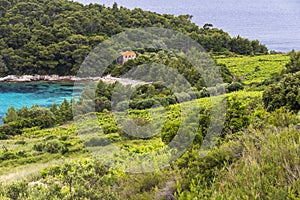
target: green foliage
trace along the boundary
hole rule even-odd
[[[276,127],[283,128],[288,127],[291,125],[295,126],[298,122],[299,123],[296,116],[292,112],[288,110],[283,107],[280,108],[274,111],[270,114],[269,115],[267,119],[267,123]]]
[[[47,0],[43,1],[33,0],[15,0],[9,3],[5,0],[1,0],[1,5],[0,30],[1,35],[0,46],[0,75],[15,74],[52,74],[65,75],[76,74],[81,64],[92,48],[109,37],[130,28],[153,27],[162,27],[179,31],[187,34],[200,43],[207,51],[218,52],[232,51],[239,54],[246,54],[267,53],[266,47],[257,41],[250,41],[241,37],[235,38],[231,38],[229,34],[219,29],[208,26],[201,28],[191,22],[191,16],[187,15],[181,15],[177,17],[170,15],[163,15],[139,9],[130,10],[123,7],[113,6],[113,8],[109,8],[99,4],[95,4],[83,5],[77,2],[60,0]]]
[[[22,182],[17,182],[10,185],[5,188],[2,195],[3,195],[11,199],[18,200],[24,199],[28,197],[27,184],[25,181],[20,181]]]
[[[231,52],[234,52],[238,54],[245,55],[249,55],[257,53],[263,54],[267,54],[268,52],[268,48],[267,50],[266,46],[260,44],[259,41],[255,40],[254,41],[250,41],[247,39],[241,38],[239,35],[231,40],[229,44]]]
[[[287,108],[297,112],[298,111],[300,110],[300,96],[299,92],[300,80],[300,72],[298,72],[294,74],[286,74],[281,81],[277,84],[270,85],[270,86],[266,88],[263,94],[263,99],[265,108],[269,111],[274,111],[274,110],[284,106]]]
[[[101,146],[105,146],[110,144],[110,141],[105,138],[96,138],[94,137],[90,139],[91,140],[85,142],[84,145],[88,147],[94,147]]]
[[[138,58],[127,63],[122,67],[112,64],[105,73],[121,76],[138,65],[150,62],[166,65],[176,70],[189,81],[193,89],[184,93],[176,94],[158,82],[138,87],[128,101],[112,102],[112,93],[118,99],[126,99],[130,86],[122,86],[116,87],[119,83],[107,84],[101,81],[97,84],[94,101],[93,88],[86,88],[77,103],[65,101],[59,105],[54,104],[50,109],[41,108],[37,106],[17,110],[11,107],[3,119],[5,124],[0,127],[0,143],[2,147],[0,154],[0,177],[3,182],[0,186],[0,199],[176,199],[255,199],[299,199],[300,178],[299,159],[299,115],[293,114],[299,110],[299,52],[290,52],[290,63],[286,55],[270,55],[247,57],[223,57],[239,54],[251,55],[260,54],[267,54],[267,48],[256,40],[252,41],[240,37],[232,38],[226,33],[206,23],[201,29],[192,23],[190,15],[181,15],[177,17],[147,12],[140,9],[129,10],[115,4],[110,8],[97,4],[83,5],[72,1],[54,0],[16,0],[12,1],[0,0],[0,75],[15,74],[57,74],[62,75],[75,74],[84,58],[93,47],[107,38],[129,28],[155,26],[178,30],[190,36],[215,55],[222,54],[216,59],[227,90],[232,93],[222,96],[228,103],[224,127],[222,137],[211,151],[205,153],[201,147],[212,119],[210,98],[204,98],[190,102],[190,97],[208,97],[209,93],[202,78],[193,67],[183,59],[164,51],[156,49],[137,50]],[[112,143],[122,150],[114,155],[116,159],[114,165],[123,165],[127,158],[131,158],[129,165],[139,165],[134,160],[134,156],[162,149],[176,137],[183,137],[178,147],[185,146],[185,139],[193,136],[196,138],[182,157],[165,169],[145,174],[129,174],[109,169],[96,159],[88,159],[92,156],[86,152],[91,148],[107,148]],[[76,106],[77,115],[95,111],[87,109],[95,102],[100,131],[83,139],[77,136],[76,127],[72,125],[51,128],[56,125],[61,125],[73,119],[71,107]],[[129,105],[129,117],[139,128],[134,132],[139,136],[149,136],[143,140],[127,134],[120,126],[110,111],[113,105],[121,114],[125,109]],[[183,123],[181,117],[181,105],[187,106],[196,111],[195,102],[200,104],[199,118],[188,117],[187,125],[182,128],[183,135],[178,135],[178,130]],[[244,84],[261,83],[262,88],[266,84],[273,83],[281,78],[280,82],[268,87],[263,94],[265,110],[262,104],[262,92],[244,92]],[[94,121],[89,120],[89,114],[81,116],[82,123],[78,125],[82,130],[82,134],[88,134],[98,130]],[[151,81],[152,76],[159,77],[161,71],[157,67],[145,79]],[[161,108],[151,108],[161,104],[166,111],[166,119],[161,114]],[[16,180],[23,174],[25,181],[8,183],[3,183]],[[176,95],[187,102],[178,105]],[[149,133],[140,128],[152,124]],[[193,129],[194,121],[199,122],[199,127]],[[169,163],[164,157],[158,161]]]
[[[143,51],[143,53],[139,53],[137,59],[127,62],[124,66],[112,65],[106,71],[106,73],[116,77],[126,74],[129,70],[133,69],[137,66],[137,68],[130,77],[139,79],[144,81],[153,82],[153,80],[164,80],[170,85],[175,85],[179,88],[181,77],[177,77],[173,80],[165,80],[165,73],[170,73],[160,66],[163,65],[170,67],[181,75],[188,81],[191,86],[200,90],[204,87],[206,87],[206,82],[205,84],[204,79],[199,72],[199,70],[185,59],[171,52],[163,50],[159,50],[154,54],[147,51]],[[219,69],[220,74],[223,79],[225,83],[232,83],[232,75],[225,65],[222,64],[217,66]],[[164,87],[158,82],[154,82],[152,86],[154,86],[156,90],[158,89],[162,90]],[[149,63],[153,63],[151,65],[150,72],[148,67],[144,65]],[[153,88],[149,87],[148,89],[155,93]],[[214,63],[207,63],[215,68]],[[209,73],[206,73],[206,76],[214,76]],[[165,94],[171,92],[166,89]],[[205,77],[208,79],[211,77]]]
[[[269,130],[264,130],[264,132],[253,130],[247,137],[243,137],[242,144],[244,147],[243,156],[240,160],[224,169],[217,184],[218,191],[214,196],[214,198],[221,197],[231,199],[295,199],[299,198],[299,182],[300,170],[297,159],[299,154],[299,132],[295,131],[296,130],[283,131],[278,134],[274,134]]]
[[[201,154],[205,154],[205,152],[199,152],[199,149],[192,149],[183,156],[178,162],[180,165],[186,167],[181,170],[183,180],[178,184],[177,188],[176,197],[182,199],[191,199],[195,198],[202,199],[211,199],[213,192],[213,187],[219,172],[219,171],[223,169],[228,165],[238,160],[239,154],[241,150],[237,143],[232,143],[226,144],[219,147],[211,150],[205,157],[202,157]]]
[[[283,69],[285,69],[285,65],[289,62],[289,56],[280,54],[276,54],[274,55],[247,56],[225,57],[223,56],[217,57],[217,63],[220,64],[226,65],[236,81],[239,80],[246,84],[261,83],[267,79],[271,78],[275,74],[280,74]]]
[[[232,82],[234,83],[229,84],[227,87],[228,92],[232,92],[242,90],[244,89],[244,87],[241,83],[237,82]]]
[[[233,96],[234,97],[229,97],[227,101],[228,102],[227,109],[226,118],[223,131],[226,134],[230,134],[235,133],[241,130],[243,129],[241,128],[246,128],[249,124],[250,117],[249,116],[249,110],[247,109],[248,103],[246,99],[240,100],[242,99],[237,99],[237,97]]]
[[[35,182],[30,183],[26,182],[14,183],[7,186],[5,188],[2,195],[5,197],[8,197],[12,199],[45,199],[43,198],[50,199],[87,199],[114,199],[117,197],[112,191],[106,190],[116,181],[108,175],[107,176],[108,170],[100,163],[95,161],[89,160],[84,160],[81,162],[72,162],[63,164],[63,165],[51,168],[43,174],[48,174],[50,178],[46,180],[41,180],[35,183]]]
[[[33,148],[35,151],[51,153],[52,154],[58,153],[60,152],[64,154],[65,153],[69,150],[59,142],[61,141],[55,140],[49,140],[41,143],[34,144]]]
[[[43,130],[36,128],[27,129],[22,136],[16,136],[10,141],[6,141],[1,156],[0,169],[2,173],[12,170],[22,165],[32,163],[34,168],[39,164],[54,159],[59,159],[61,155],[66,162],[52,165],[42,169],[35,177],[26,178],[27,182],[7,184],[1,188],[0,193],[1,198],[11,197],[23,199],[169,199],[179,198],[184,199],[247,199],[251,198],[262,199],[299,199],[299,168],[297,164],[299,151],[299,135],[295,125],[299,124],[299,117],[287,110],[282,108],[271,113],[263,109],[260,92],[252,92],[240,91],[225,95],[228,102],[223,138],[213,149],[207,152],[200,149],[211,119],[210,112],[210,98],[205,98],[183,104],[193,106],[196,101],[201,104],[199,120],[200,124],[193,145],[187,149],[183,156],[166,169],[144,174],[129,174],[106,168],[96,159],[85,159],[91,156],[83,150],[83,144],[88,148],[107,146],[112,142],[123,150],[115,155],[117,159],[115,164],[123,164],[125,158],[163,148],[177,135],[178,128],[182,123],[180,105],[174,105],[167,107],[167,118],[163,119],[157,108],[152,108],[149,115],[149,110],[130,110],[129,115],[134,122],[141,126],[147,125],[151,122],[163,124],[158,134],[146,139],[137,139],[133,137],[125,137],[117,125],[114,116],[108,111],[97,113],[99,124],[105,136],[94,135],[82,141],[77,137],[74,126]],[[88,115],[83,115],[81,124],[88,134],[94,128],[89,120]],[[187,137],[191,131],[188,125],[183,130]],[[75,157],[79,157],[74,162],[67,159]],[[1,178],[6,174],[0,174]]]
[[[0,160],[2,161],[14,159],[18,158],[18,157],[14,152],[8,151],[3,151],[0,156]]]
[[[283,79],[286,74],[296,73],[296,72],[300,71],[300,60],[299,62],[300,56],[300,51],[296,52],[293,50],[287,54],[289,59],[289,62],[286,63],[285,68],[282,69],[280,73],[279,72],[273,73],[271,77],[265,80],[262,84],[267,86],[273,84],[277,83],[278,82],[282,79]]]
[[[15,110],[13,106],[9,108],[7,113],[3,120],[5,124],[2,126],[0,126],[0,135],[18,135],[23,133],[26,129],[36,127],[40,127],[41,129],[48,128],[52,127],[59,124],[65,123],[73,119],[72,106],[74,103],[74,99],[69,102],[65,99],[64,100],[59,107],[59,109],[55,103],[50,109],[40,107],[36,105],[29,109],[26,107],[21,108],[23,109]]]
[[[256,128],[248,128],[244,133],[234,140],[227,142],[212,150],[202,158],[202,152],[192,149],[188,152],[178,161],[178,165],[186,167],[186,170],[182,170],[184,179],[178,184],[176,196],[181,199],[211,199],[299,199],[299,183],[300,169],[298,164],[299,144],[300,146],[299,133],[294,127],[298,117],[290,112],[282,109],[272,113],[268,113],[260,107],[256,111],[252,117],[259,117],[263,125]],[[201,157],[195,156],[195,154]]]
[[[3,119],[4,123],[7,123],[15,121],[18,119],[18,115],[16,111],[15,110],[14,106],[13,106],[8,109],[5,119],[4,117]]]
[[[297,52],[293,51],[289,53],[290,58],[290,62],[286,65],[286,69],[285,73],[294,73],[300,71],[300,51]]]

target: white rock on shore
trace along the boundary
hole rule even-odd
[[[71,82],[92,81],[99,81],[100,79],[107,83],[113,83],[118,81],[119,82],[124,85],[131,85],[133,86],[147,84],[151,84],[151,82],[146,82],[124,78],[119,78],[113,77],[109,75],[104,77],[92,77],[82,78],[74,76],[68,76],[48,75],[24,75],[22,76],[10,75],[0,79],[0,82],[13,82],[17,83],[18,82],[36,82],[40,81],[57,82]]]
[[[74,76],[67,76],[49,75],[24,75],[22,76],[11,75],[4,77],[0,78],[0,82],[25,82],[44,81],[54,82],[65,81],[82,81],[87,80],[96,81],[100,79],[100,77],[93,77],[81,78]]]

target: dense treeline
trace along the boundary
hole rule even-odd
[[[205,80],[214,79],[214,71],[218,72],[222,79],[224,83],[233,83],[233,76],[228,69],[226,65],[220,64],[216,66],[213,62],[209,65],[213,68],[217,68],[219,70],[213,70],[206,69],[207,71],[202,74],[199,71],[198,67],[193,66],[189,61],[171,52],[160,50],[153,52],[148,52],[137,50],[139,56],[135,59],[127,62],[121,66],[114,63],[107,67],[104,73],[106,74],[110,74],[114,77],[121,77],[119,76],[130,78],[136,80],[140,80],[150,82],[154,80],[160,80],[166,84],[179,86],[181,84],[177,83],[181,80],[181,76],[185,78],[189,83],[193,87],[195,87],[198,91],[208,86]],[[170,72],[161,66],[166,66],[172,68],[175,72]],[[165,76],[170,77],[166,80]],[[173,81],[168,79],[175,78]],[[207,60],[207,62],[212,61],[213,60]],[[207,59],[202,59],[205,61]],[[206,76],[204,80],[204,76]]]
[[[183,15],[176,17],[172,15],[162,15],[138,9],[130,10],[114,4],[112,8],[97,4],[83,5],[79,3],[66,0],[0,0],[0,75],[3,76],[9,74],[52,74],[65,75],[76,74],[81,63],[93,47],[109,37],[130,28],[153,27],[162,27],[180,31],[187,34],[197,41],[207,50],[213,52],[233,52],[239,54],[248,54],[267,53],[267,48],[256,40],[252,41],[239,37],[231,38],[228,33],[216,28],[212,28],[212,25],[207,24],[200,28],[189,20],[193,17],[189,15]]]
[[[94,111],[87,109],[92,101],[94,101],[96,111],[101,112],[106,109],[111,110],[112,106],[118,110],[124,110],[126,106],[132,109],[145,109],[157,105],[161,105],[165,107],[176,103],[188,101],[199,98],[208,97],[215,92],[220,94],[223,87],[225,92],[232,92],[244,89],[243,84],[233,80],[233,76],[225,65],[220,65],[216,66],[224,84],[222,87],[214,87],[208,88],[203,77],[199,72],[198,69],[185,60],[169,52],[159,50],[155,52],[139,52],[137,59],[126,62],[123,66],[112,64],[106,69],[105,74],[110,74],[115,77],[120,77],[143,81],[149,84],[142,84],[134,88],[130,85],[123,85],[117,82],[112,84],[101,81],[97,83],[94,95],[91,88],[86,88],[77,104],[77,109],[81,114]],[[175,70],[176,73],[168,72],[161,66],[167,66]],[[207,73],[206,80],[213,79],[213,74]],[[189,83],[189,88],[186,87],[185,80]],[[152,63],[149,65],[146,63]]]
[[[268,111],[273,111],[284,106],[289,109],[298,112],[300,109],[300,94],[299,90],[300,84],[300,52],[291,51],[290,54],[290,62],[286,65],[286,69],[282,70],[282,72],[273,76],[267,83],[273,83],[266,88],[263,95],[264,104]]]
[[[218,88],[212,88],[208,89],[204,87],[200,90],[197,90],[197,88],[190,88],[190,90],[177,93],[172,91],[159,82],[155,82],[150,84],[141,85],[134,88],[130,85],[123,85],[117,82],[115,83],[107,83],[100,81],[96,87],[95,91],[94,93],[90,87],[86,88],[81,95],[78,102],[76,104],[76,111],[78,114],[82,114],[95,111],[98,112],[102,112],[105,110],[110,110],[123,111],[129,108],[141,110],[151,108],[154,106],[160,105],[165,107],[182,102],[185,102],[204,97],[209,97],[211,94],[209,90],[218,90]],[[232,92],[241,90],[245,87],[241,83],[237,82],[233,82],[225,85],[226,92]],[[132,94],[129,97],[128,94]]]
[[[45,108],[35,105],[30,108],[24,107],[20,109],[15,109],[14,106],[10,107],[7,112],[5,117],[3,119],[4,125],[0,126],[0,138],[4,139],[9,137],[8,136],[18,135],[23,133],[24,129],[28,128],[37,127],[43,129],[52,127],[56,125],[63,124],[73,119],[72,105],[74,104],[73,98],[69,103],[65,98],[61,105],[53,104],[51,108]]]

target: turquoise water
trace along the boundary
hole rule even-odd
[[[77,98],[80,94],[83,89],[80,85],[73,88],[73,84],[67,83],[58,83],[36,82],[31,83],[0,83],[0,124],[2,124],[2,117],[4,117],[6,112],[12,105],[16,108],[21,108],[24,106],[30,107],[35,104],[39,104],[41,106],[46,107],[50,107],[54,103],[60,103],[65,99],[70,100],[72,97]]]
[[[155,12],[173,14],[177,15],[184,14],[188,14],[193,15],[192,21],[196,23],[197,25],[202,26],[206,23],[211,23],[216,27],[220,28],[234,36],[240,35],[250,39],[258,39],[264,43],[270,50],[274,50],[282,52],[286,52],[293,49],[300,50],[300,28],[299,24],[300,20],[300,0],[214,0],[129,0],[76,0],[86,4],[91,2],[103,4],[110,6],[115,2],[117,2],[119,6],[123,6],[132,9],[137,7]]]
[[[267,1],[257,0],[244,0],[240,1],[232,0],[175,0],[133,0],[129,1],[125,0],[78,0],[79,2],[86,3],[94,2],[110,6],[115,2],[121,5],[132,9],[138,7],[148,10],[160,13],[166,13],[178,15],[181,14],[189,14],[193,15],[192,21],[201,26],[206,23],[211,23],[234,36],[240,35],[252,39],[258,39],[268,46],[269,49],[285,52],[295,49],[300,50],[300,25],[299,27],[300,16],[299,12],[300,4],[300,0],[271,0]],[[62,102],[64,98],[71,99],[73,95],[77,98],[82,88],[78,87],[73,93],[73,85],[64,83],[56,83],[52,84],[48,83],[39,82],[37,83],[0,83],[0,125],[2,122],[2,118],[5,114],[8,108],[13,105],[17,108],[24,106],[30,107],[37,103],[41,106],[49,107],[54,103],[58,103]]]

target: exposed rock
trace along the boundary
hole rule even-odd
[[[95,82],[100,80],[100,79],[107,83],[114,83],[118,81],[119,82],[124,85],[131,85],[134,87],[138,85],[149,84],[151,84],[151,82],[145,82],[137,80],[133,80],[126,78],[119,78],[113,77],[109,75],[104,77],[88,77],[84,78],[73,76],[68,76],[48,75],[24,75],[22,76],[11,75],[4,77],[0,78],[0,82],[16,82],[14,83],[20,82],[35,82],[39,81],[54,82],[72,82],[95,81]]]
[[[0,78],[0,82],[27,82],[44,81],[55,82],[70,81],[74,82],[75,81],[96,81],[100,79],[100,77],[93,77],[81,78],[74,76],[67,76],[49,75],[26,75],[18,76],[14,75],[10,75],[5,77]]]

